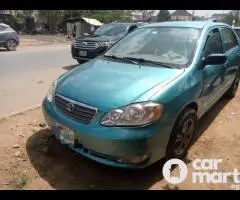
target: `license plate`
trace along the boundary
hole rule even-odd
[[[79,51],[79,56],[81,56],[86,57],[87,55],[87,51]]]
[[[75,135],[74,131],[62,125],[57,123],[56,125],[58,130],[59,130],[60,141],[65,144],[74,144],[75,140]]]

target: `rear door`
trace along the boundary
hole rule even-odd
[[[240,49],[237,37],[232,29],[228,27],[220,27],[220,30],[223,43],[223,47],[225,55],[227,56],[228,62],[226,66],[225,76],[225,80],[224,87],[228,87],[227,88],[232,84],[235,77],[236,73],[239,68],[240,60]]]

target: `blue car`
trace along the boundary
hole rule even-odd
[[[51,129],[54,136],[61,142],[79,154],[103,164],[117,167],[137,169],[146,167],[163,158],[183,158],[191,145],[192,139],[195,133],[198,120],[223,96],[227,98],[234,98],[238,87],[240,74],[239,68],[240,64],[240,41],[231,27],[223,23],[209,22],[165,22],[143,26],[134,31],[112,46],[102,55],[62,75],[52,84],[46,97],[43,102],[43,112],[46,120]]]

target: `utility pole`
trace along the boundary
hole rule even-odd
[[[192,10],[192,21],[194,21],[194,14],[195,10]]]

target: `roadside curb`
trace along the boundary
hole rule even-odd
[[[23,109],[13,112],[0,116],[0,121],[4,120],[5,119],[9,119],[7,118],[12,117],[28,111],[33,110],[40,107],[41,105],[41,103],[37,104],[33,106],[27,107]]]

